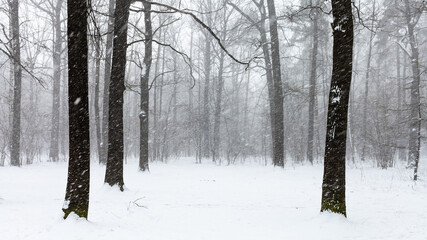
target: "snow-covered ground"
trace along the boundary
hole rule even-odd
[[[319,213],[321,195],[322,165],[309,166],[287,165],[284,170],[257,164],[226,166],[216,166],[212,164],[194,164],[193,160],[183,159],[164,164],[151,164],[151,174],[138,173],[136,162],[125,165],[125,179],[126,191],[122,192],[103,185],[105,167],[92,164],[89,222],[73,217],[63,221],[61,209],[65,192],[67,167],[66,163],[41,163],[20,168],[8,167],[0,168],[0,240],[30,240],[76,240],[80,239],[97,240],[125,240],[129,239],[166,240],[241,240],[344,239],[427,239],[427,168],[421,165],[421,180],[415,183],[411,180],[412,171],[401,168],[382,170],[377,168],[349,166],[347,170],[347,204],[348,218],[328,213]]]

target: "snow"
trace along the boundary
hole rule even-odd
[[[176,240],[229,240],[337,239],[412,239],[427,239],[427,168],[420,162],[420,180],[416,184],[411,180],[412,170],[399,167],[384,170],[367,165],[361,166],[348,165],[347,170],[347,218],[331,213],[319,213],[323,169],[323,165],[306,166],[287,164],[284,170],[256,163],[231,166],[218,166],[208,163],[194,164],[194,159],[180,159],[167,164],[157,163],[151,164],[149,173],[138,172],[136,160],[131,160],[125,167],[125,191],[121,192],[116,188],[110,188],[102,183],[106,168],[94,163],[91,167],[91,188],[89,222],[72,215],[66,221],[62,220],[61,208],[64,202],[67,168],[67,163],[38,163],[31,166],[0,168],[0,239],[5,240],[29,239],[33,240],[122,239]]]

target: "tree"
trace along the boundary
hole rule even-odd
[[[11,25],[12,38],[13,72],[14,76],[13,101],[13,109],[12,132],[11,157],[11,166],[21,166],[20,157],[20,152],[21,130],[21,91],[22,71],[21,67],[20,38],[19,28],[20,30],[19,17],[19,0],[12,0],[10,3]]]
[[[108,132],[108,155],[105,178],[105,183],[107,183],[111,186],[118,185],[121,191],[124,191],[123,170],[124,149],[123,138],[123,96],[125,89],[126,52],[127,46],[127,29],[129,14],[130,0],[117,0],[114,15],[114,32],[113,51],[111,75],[109,90],[109,109]]]
[[[273,162],[275,166],[284,167],[284,133],[283,110],[283,95],[281,75],[280,54],[277,18],[275,9],[274,0],[267,0],[269,20],[271,43],[272,70],[273,74],[273,78],[274,92],[273,97],[274,101],[273,116],[275,124],[275,130],[273,134],[275,134],[273,142],[274,147],[273,148]]]
[[[67,5],[67,26],[68,48],[69,95],[68,99],[69,109],[69,157],[68,176],[65,200],[63,208],[65,220],[72,212],[79,216],[87,219],[88,215],[89,199],[90,167],[90,147],[89,124],[88,72],[88,54],[87,31],[87,4],[85,0],[68,0]]]
[[[108,156],[108,135],[109,101],[109,89],[110,85],[112,53],[113,42],[114,20],[113,16],[115,7],[115,0],[109,0],[108,25],[107,31],[106,50],[106,54],[104,70],[103,103],[102,126],[102,135],[101,140],[102,142],[101,147],[101,151],[99,154],[99,162],[106,165]]]
[[[404,15],[406,22],[408,34],[409,42],[411,50],[407,52],[411,61],[412,76],[413,78],[410,89],[411,94],[410,105],[410,121],[409,126],[410,130],[409,139],[409,153],[408,160],[410,167],[414,167],[414,180],[416,181],[418,177],[418,165],[420,156],[421,134],[421,113],[420,90],[420,79],[419,54],[418,45],[414,31],[423,11],[426,7],[424,2],[416,1],[410,3],[409,0],[404,0],[405,8],[405,13]]]
[[[328,108],[327,126],[325,150],[324,161],[324,171],[322,189],[322,198],[321,211],[329,211],[346,216],[345,189],[345,165],[347,128],[348,106],[352,74],[353,40],[353,21],[351,0],[332,0],[332,5],[333,21],[332,25],[333,31],[333,66]]]
[[[312,165],[314,157],[313,155],[314,141],[314,118],[316,99],[315,101],[316,89],[317,67],[317,59],[319,38],[318,31],[318,10],[313,8],[313,20],[312,41],[311,66],[310,76],[309,81],[309,99],[308,122],[308,139],[307,154],[307,158]]]
[[[143,2],[144,12],[145,34],[145,53],[143,63],[144,63],[142,71],[145,71],[141,77],[141,99],[140,106],[141,104],[140,119],[140,152],[139,171],[145,171],[149,170],[148,160],[149,156],[148,146],[149,144],[149,82],[150,72],[152,61],[152,41],[153,35],[151,19],[151,4],[145,1]]]
[[[59,160],[59,130],[60,108],[60,92],[61,70],[61,54],[62,50],[61,31],[61,18],[60,18],[63,0],[58,0],[55,6],[53,15],[51,13],[52,22],[54,25],[55,32],[53,52],[53,91],[52,114],[52,124],[50,149],[49,156],[50,160],[55,162]]]

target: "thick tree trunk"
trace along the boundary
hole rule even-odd
[[[99,162],[102,164],[106,164],[108,156],[108,132],[109,126],[108,128],[109,114],[109,93],[111,73],[111,66],[113,47],[113,43],[114,19],[113,15],[114,15],[115,4],[116,0],[109,0],[109,7],[108,26],[107,31],[106,50],[106,54],[104,70],[103,103],[102,126],[102,149],[100,155]]]
[[[352,74],[353,31],[353,25],[351,0],[332,0],[332,9],[334,20],[332,25],[333,29],[333,67],[329,99],[327,125],[325,153],[324,160],[324,171],[322,189],[322,198],[321,211],[329,211],[341,214],[346,215],[345,190],[346,143],[347,131],[347,122],[348,106]]]
[[[151,20],[151,4],[144,1],[143,3],[144,9],[145,36],[145,53],[143,63],[144,61],[144,72],[141,78],[141,99],[140,124],[140,150],[139,171],[149,171],[149,147],[148,149],[149,141],[149,82],[150,72],[152,61],[152,40],[153,36]]]
[[[69,123],[70,135],[68,176],[64,207],[63,208],[65,219],[72,211],[80,217],[87,218],[88,214],[89,201],[90,165],[90,146],[89,123],[88,73],[88,56],[87,33],[87,4],[85,0],[68,0],[67,4],[68,14],[67,24],[68,28],[67,34],[68,38],[68,48],[69,96],[68,100],[69,108]]]
[[[273,78],[274,92],[273,96],[274,100],[273,114],[274,121],[273,146],[273,162],[275,166],[284,167],[284,133],[283,110],[283,95],[281,75],[280,53],[277,20],[274,2],[274,0],[267,0],[268,9],[269,15],[269,19],[271,42],[271,48],[272,66]]]
[[[309,100],[308,123],[308,137],[307,158],[310,163],[313,164],[313,160],[314,158],[313,154],[314,144],[314,122],[315,102],[316,88],[317,66],[318,42],[318,15],[317,10],[314,10],[313,21],[313,32],[312,39],[313,43],[311,57],[311,69],[310,73],[309,92]]]
[[[12,30],[12,42],[13,64],[14,83],[13,96],[13,108],[12,133],[11,156],[11,166],[21,166],[20,155],[21,126],[21,90],[22,72],[20,56],[20,38],[19,9],[19,0],[12,0],[10,3],[11,24]]]
[[[125,86],[126,56],[127,42],[127,27],[129,15],[130,0],[117,0],[114,16],[114,32],[113,53],[111,75],[109,94],[109,102],[108,151],[108,155],[105,178],[105,182],[111,186],[118,185],[118,186],[122,192],[124,190],[123,171],[124,149],[123,120],[123,105]]]

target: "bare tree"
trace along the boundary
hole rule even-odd
[[[352,75],[353,41],[353,20],[351,0],[332,0],[332,11],[334,19],[332,24],[334,41],[333,50],[333,67],[329,99],[324,164],[324,171],[322,189],[322,198],[321,211],[329,211],[341,214],[346,215],[345,188],[346,147],[348,107]]]
[[[79,217],[88,218],[89,198],[90,168],[90,151],[89,118],[88,75],[88,54],[87,31],[87,2],[84,0],[68,0],[67,5],[67,25],[68,47],[69,96],[68,100],[69,108],[69,125],[70,133],[68,178],[64,205],[62,209],[64,213],[64,220],[68,217],[70,213],[76,213]]]
[[[13,72],[14,77],[13,100],[13,116],[12,133],[11,156],[11,166],[21,166],[20,155],[21,128],[21,93],[22,77],[20,45],[20,35],[19,31],[20,27],[19,18],[19,0],[13,0],[8,3],[10,4],[12,43]]]

